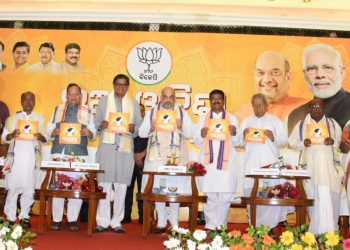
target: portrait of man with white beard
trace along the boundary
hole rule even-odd
[[[318,98],[323,99],[325,104],[325,114],[329,117],[334,118],[342,128],[350,118],[350,109],[346,108],[350,106],[350,93],[343,89],[342,84],[345,77],[345,70],[339,51],[329,45],[323,44],[315,44],[305,48],[303,55],[303,69],[304,77],[308,85],[309,90]],[[288,135],[297,123],[297,122],[305,118],[308,111],[309,104],[307,103],[302,105],[291,112],[288,118]]]

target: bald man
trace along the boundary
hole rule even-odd
[[[139,136],[142,138],[149,138],[147,152],[144,169],[146,171],[157,171],[159,166],[168,165],[169,161],[176,165],[185,165],[188,161],[188,151],[186,147],[184,138],[189,138],[191,135],[191,129],[192,123],[190,117],[182,107],[175,102],[175,90],[170,87],[165,87],[161,92],[161,100],[159,104],[152,108],[152,110],[145,116],[144,120],[139,129]],[[190,181],[187,177],[164,176],[155,176],[154,187],[159,187],[160,192],[168,192],[167,187],[176,186],[179,193],[188,191]],[[156,208],[158,216],[157,228],[152,229],[151,233],[165,233],[168,217],[166,209],[166,204],[163,202],[156,202]],[[164,116],[168,113],[165,112],[172,110],[176,118],[173,131],[160,131],[156,128],[159,123],[156,117],[163,112]],[[172,227],[178,226],[179,203],[170,203],[169,208],[170,206],[169,220]],[[144,176],[143,182],[143,189],[146,184],[148,176]]]
[[[284,120],[294,108],[306,103],[306,99],[288,96],[288,92],[291,80],[291,75],[289,62],[287,60],[281,53],[274,51],[266,51],[259,55],[256,61],[254,78],[257,92],[265,95],[269,104],[267,112],[278,117],[279,119]],[[238,108],[235,114],[240,122],[246,117],[254,114],[251,104],[247,103]]]

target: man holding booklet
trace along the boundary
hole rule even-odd
[[[186,111],[180,105],[176,103],[175,90],[168,86],[161,90],[161,98],[159,103],[146,115],[140,128],[139,135],[142,138],[149,138],[147,152],[144,169],[146,171],[158,171],[158,168],[166,165],[170,168],[173,166],[184,166],[188,161],[188,151],[185,145],[185,138],[191,137],[191,129],[192,123],[190,118]],[[190,181],[187,177],[171,176],[155,176],[154,183],[154,187],[160,193],[166,193],[174,189],[180,193],[190,192]],[[155,205],[157,211],[158,219],[156,228],[152,229],[151,233],[164,233],[166,230],[168,215],[166,209],[166,204],[163,202],[156,202]],[[170,203],[169,206],[170,207],[169,220],[172,227],[178,227],[179,203]],[[142,181],[143,189],[146,184],[148,176],[144,176]]]
[[[279,156],[279,148],[287,144],[287,133],[283,127],[282,122],[276,117],[267,113],[268,103],[264,94],[254,94],[251,100],[254,112],[254,115],[250,116],[243,120],[240,129],[241,144],[245,146],[245,174],[251,174],[252,169],[257,169],[263,166],[271,164],[277,161]],[[279,222],[284,221],[288,212],[292,212],[294,209],[293,207],[273,206],[257,206],[256,213],[256,226],[267,225],[273,228],[273,227],[277,226]],[[246,196],[250,195],[254,182],[253,178],[245,178],[244,183],[244,192]],[[267,179],[268,183],[264,184],[270,186],[280,184],[282,180]]]
[[[18,195],[22,194],[20,200],[21,211],[18,217],[20,221],[21,226],[26,229],[31,227],[29,220],[29,213],[34,200],[34,190],[36,179],[35,168],[40,167],[41,159],[41,144],[46,142],[44,122],[44,117],[32,111],[35,105],[35,95],[30,92],[26,92],[21,95],[21,103],[24,111],[19,111],[7,119],[1,139],[10,144],[6,158],[5,165],[3,171],[5,175],[5,184],[8,191],[5,204],[4,211],[7,216],[7,220],[12,223],[16,222],[17,203]]]
[[[139,105],[136,101],[127,94],[129,87],[129,77],[123,74],[118,74],[113,80],[113,86],[114,90],[107,96],[103,96],[99,102],[94,123],[98,129],[100,137],[98,150],[96,154],[96,160],[100,165],[100,169],[104,170],[104,173],[98,175],[99,185],[103,186],[103,191],[106,192],[106,199],[99,200],[96,219],[97,224],[96,231],[101,232],[106,231],[110,227],[117,233],[125,233],[125,229],[121,225],[124,215],[125,199],[127,188],[130,184],[133,172],[134,162],[134,139],[138,134],[138,130],[142,120]],[[113,214],[111,217],[111,200],[113,200]]]
[[[205,227],[208,230],[221,230],[222,226],[226,226],[232,197],[235,190],[235,176],[233,162],[235,154],[234,146],[240,142],[236,134],[238,123],[236,117],[227,112],[224,107],[225,101],[225,96],[222,90],[214,89],[209,95],[211,110],[200,118],[199,122],[196,126],[194,138],[194,143],[200,147],[200,160],[206,167],[207,171],[206,175],[202,178],[202,190],[208,197],[207,202],[203,205],[206,224]]]
[[[53,115],[48,124],[47,127],[48,134],[53,142],[51,150],[51,159],[59,161],[88,161],[88,149],[87,151],[88,140],[95,139],[96,131],[93,121],[93,116],[89,108],[81,102],[82,98],[80,87],[76,83],[72,83],[67,86],[66,101],[55,108]],[[79,214],[82,203],[82,199],[68,199],[67,212],[67,218],[69,225],[71,231],[78,231],[79,228],[76,222]],[[53,198],[53,223],[51,227],[52,230],[60,230],[62,223],[64,204],[64,198]],[[80,174],[65,172],[63,173],[71,177],[78,178]]]
[[[309,112],[303,120],[300,120],[294,128],[289,139],[289,143],[291,147],[301,150],[300,161],[301,164],[306,164],[311,180],[304,184],[305,190],[309,199],[314,199],[314,206],[308,208],[310,220],[309,231],[315,234],[320,234],[324,232],[338,230],[338,218],[340,210],[340,204],[341,182],[344,173],[341,167],[337,150],[341,139],[341,129],[337,122],[332,118],[325,116],[325,106],[322,99],[313,99],[309,105]]]

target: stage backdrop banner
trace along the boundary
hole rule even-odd
[[[147,111],[159,101],[159,94],[161,89],[170,84],[176,89],[177,101],[181,103],[191,116],[194,122],[198,122],[198,116],[209,109],[208,93],[215,88],[223,89],[227,97],[226,106],[229,112],[234,113],[239,106],[249,102],[251,97],[256,91],[254,83],[254,71],[255,61],[258,55],[267,50],[274,50],[283,53],[290,62],[292,79],[288,95],[308,99],[312,97],[304,80],[302,69],[302,53],[305,47],[314,43],[326,43],[333,46],[341,52],[345,68],[348,64],[350,47],[349,39],[335,38],[321,38],[294,36],[279,36],[255,35],[199,33],[135,32],[131,31],[50,30],[44,29],[0,29],[0,39],[5,45],[2,62],[7,65],[7,70],[0,72],[0,99],[8,105],[11,113],[20,110],[20,94],[26,91],[32,91],[36,96],[36,104],[35,111],[43,114],[48,122],[55,106],[65,100],[65,87],[72,82],[79,84],[83,90],[83,101],[89,104],[90,108],[95,112],[99,98],[113,90],[112,81],[115,75],[121,73],[129,75],[131,80],[129,91],[138,101],[145,104]],[[18,72],[11,70],[14,64],[12,49],[17,41],[26,41],[30,46],[30,52],[28,58],[28,64],[38,63],[39,57],[39,47],[42,43],[51,42],[55,49],[53,60],[59,64],[65,61],[65,46],[69,43],[78,43],[81,48],[79,64],[85,69],[79,72],[67,73],[34,73]],[[345,82],[344,88],[350,89],[350,83]]]

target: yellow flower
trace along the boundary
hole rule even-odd
[[[306,247],[305,246],[304,250],[313,250],[316,249],[310,246]]]
[[[316,242],[315,236],[311,233],[310,232],[307,232],[301,237],[302,241],[303,241],[310,246],[311,245],[315,244]]]
[[[287,246],[293,243],[294,241],[294,236],[292,232],[286,231],[285,232],[284,231],[280,237],[281,242],[285,245]]]
[[[327,246],[337,246],[339,243],[339,235],[335,234],[332,230],[331,232],[327,232],[325,235],[325,236],[327,240],[326,242],[325,242]]]
[[[302,245],[298,244],[293,244],[290,249],[293,250],[303,250],[303,249]]]

